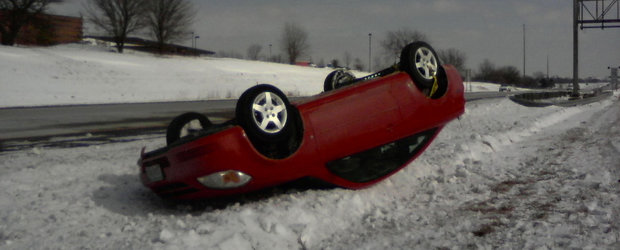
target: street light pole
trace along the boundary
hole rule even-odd
[[[194,36],[195,38],[195,32],[192,31],[191,34],[192,45],[191,46],[193,50],[195,47],[195,41]]]
[[[369,58],[368,62],[369,66],[369,72],[372,72],[372,68],[371,55],[371,43],[372,33],[370,33],[368,34],[369,38],[369,54],[368,58]]]
[[[611,88],[615,90],[618,89],[618,78],[619,80],[618,73],[618,69],[620,69],[620,67],[614,67],[610,66],[607,68],[611,70],[610,79],[610,84]]]
[[[546,78],[549,79],[549,55],[547,54],[546,69]]]
[[[198,55],[197,50],[197,39],[198,39],[201,37],[197,35],[195,36],[194,37],[194,46],[193,50],[194,48],[194,54],[197,56]]]
[[[524,23],[523,26],[523,78],[527,77],[526,76],[526,42],[525,25]]]

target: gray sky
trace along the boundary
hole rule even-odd
[[[235,51],[244,55],[251,44],[262,44],[264,55],[269,53],[269,44],[273,44],[273,54],[282,53],[279,41],[285,22],[295,22],[305,28],[309,35],[310,55],[314,62],[339,59],[342,63],[345,51],[350,52],[353,58],[357,57],[366,63],[368,58],[369,33],[372,33],[372,59],[382,53],[380,41],[384,40],[387,32],[403,28],[407,28],[425,33],[436,50],[454,48],[461,50],[467,57],[466,65],[475,71],[484,59],[488,59],[497,66],[512,65],[523,71],[523,24],[526,24],[526,73],[530,75],[537,70],[546,73],[547,56],[549,57],[550,75],[572,77],[572,0],[523,0],[517,1],[467,0],[356,0],[212,0],[206,1],[192,0],[197,10],[194,29],[199,36],[198,47],[214,51]],[[620,29],[590,29],[580,31],[580,77],[592,76],[601,78],[609,75],[608,66],[620,66]],[[51,12],[63,15],[79,15],[82,1],[72,0],[51,7]],[[185,44],[192,44],[189,39]]]

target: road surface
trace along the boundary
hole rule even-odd
[[[210,100],[206,101],[180,102],[118,104],[57,106],[41,107],[6,108],[0,109],[0,151],[23,148],[40,143],[50,144],[50,138],[61,137],[79,137],[78,141],[93,141],[97,142],[124,135],[131,135],[151,133],[161,133],[172,119],[179,114],[192,111],[206,114],[213,123],[223,122],[233,117],[236,100]],[[466,93],[466,100],[471,101],[489,98],[505,97],[508,93],[502,92],[477,92],[473,93]],[[76,139],[69,139],[68,142],[76,143]],[[302,98],[291,98],[293,102]],[[59,144],[57,140],[52,144]]]

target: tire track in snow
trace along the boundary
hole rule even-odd
[[[552,107],[540,109],[530,109],[510,104],[503,100],[498,103],[469,106],[463,118],[448,125],[426,152],[410,166],[384,182],[374,187],[372,191],[392,189],[389,200],[382,204],[372,204],[375,209],[364,215],[362,222],[352,223],[349,229],[323,240],[316,248],[345,245],[349,248],[373,249],[382,248],[485,248],[507,246],[518,248],[539,246],[542,240],[539,234],[540,225],[548,223],[540,220],[561,218],[562,213],[555,212],[563,195],[571,195],[577,189],[561,190],[565,183],[557,180],[576,178],[573,170],[563,168],[563,162],[557,161],[568,148],[564,143],[569,138],[577,138],[586,135],[579,129],[569,132],[564,139],[555,138],[562,132],[580,124],[581,117],[589,111],[602,109],[610,103],[594,104],[584,107],[568,108]],[[519,111],[510,110],[507,114],[529,114],[523,117],[500,117],[506,109],[524,109]],[[562,238],[573,244],[567,237],[574,231],[557,235],[560,247]],[[593,238],[582,242],[600,242],[606,239]],[[533,234],[533,241],[529,241],[520,235]],[[489,119],[488,116],[498,117],[498,120]],[[548,132],[553,135],[543,138]],[[610,226],[601,232],[609,231]],[[569,124],[570,119],[576,120]]]
[[[617,113],[619,108],[608,104],[600,107],[592,107],[565,117],[560,130],[546,133],[544,137],[537,136],[512,145],[504,146],[504,150],[494,153],[491,160],[483,160],[483,164],[505,160],[509,169],[504,180],[488,186],[492,191],[487,199],[463,204],[464,216],[476,215],[480,217],[480,222],[473,234],[479,238],[476,242],[477,246],[497,247],[506,244],[519,248],[538,248],[542,247],[559,248],[618,248],[619,232],[619,187],[612,176],[617,172],[618,153],[610,152],[610,143],[601,143],[619,135],[615,131],[602,129],[600,126],[613,128],[618,118],[601,122],[601,117],[608,117],[610,110]],[[551,117],[536,124],[551,125],[547,121],[554,121],[557,117]],[[583,113],[592,111],[597,112],[588,117],[583,117]],[[597,126],[582,126],[589,123],[599,124]],[[535,126],[533,131],[540,131],[541,127]]]

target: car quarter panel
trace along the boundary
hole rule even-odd
[[[299,106],[302,115],[315,130],[315,133],[319,156],[323,164],[335,160],[407,137],[431,129],[436,129],[436,133],[432,137],[429,144],[446,123],[464,113],[464,89],[461,78],[455,68],[449,65],[444,65],[448,81],[448,87],[444,96],[436,99],[429,98],[416,87],[408,74],[401,72],[360,84],[361,86],[351,86],[338,90],[326,97]],[[383,177],[366,183],[354,183],[330,174],[317,172],[315,176],[329,182],[350,188],[361,188],[375,183],[396,172],[417,157],[419,153],[411,158],[407,163]]]
[[[317,144],[318,156],[324,162],[347,155],[353,152],[364,150],[371,145],[375,145],[379,141],[394,137],[393,130],[400,118],[398,104],[392,94],[390,81],[388,77],[357,84],[336,90],[320,99],[298,106],[306,125],[314,129],[314,137]]]
[[[303,169],[310,169],[311,164],[316,166],[316,162],[309,161],[315,153],[311,140],[304,140],[297,153],[288,158],[279,160],[266,158],[254,149],[241,127],[234,127],[215,134],[203,137],[170,149],[166,153],[142,160],[142,168],[141,178],[146,185],[162,196],[168,196],[178,199],[191,199],[195,197],[211,197],[222,196],[250,191],[300,178],[310,174]],[[197,178],[217,172],[232,170],[240,171],[252,177],[251,181],[243,187],[232,189],[208,189],[198,182]],[[163,162],[165,161],[170,163],[162,167],[165,177],[164,181],[151,182],[146,178],[145,167],[155,162]],[[170,186],[176,187],[177,183],[182,183],[194,191],[178,195],[174,194],[178,190],[168,190]]]
[[[396,98],[402,119],[398,126],[399,134],[412,134],[435,127],[439,124],[444,124],[459,116],[464,113],[464,89],[460,75],[454,67],[450,65],[444,65],[448,82],[448,88],[443,97],[435,99],[429,98],[416,87],[406,74],[399,74],[400,79],[394,80],[392,91],[392,95]]]

